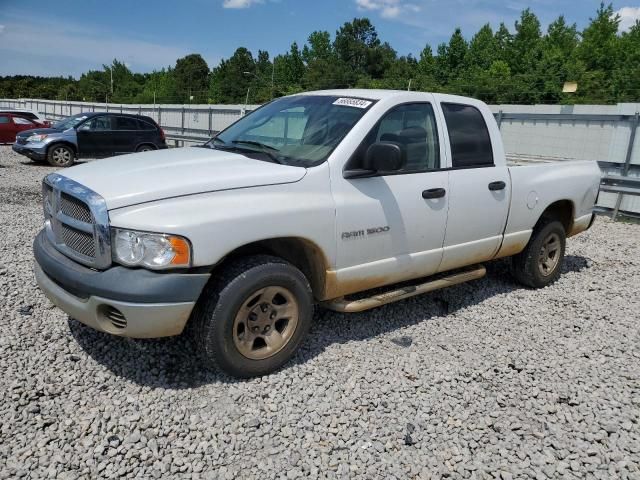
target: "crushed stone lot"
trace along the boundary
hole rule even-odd
[[[7,145],[0,150],[0,478],[93,478],[104,477],[244,479],[347,478],[385,479],[430,478],[640,478],[640,225],[598,219],[590,231],[569,240],[563,275],[557,283],[539,291],[522,288],[509,278],[506,261],[489,264],[488,277],[357,315],[319,311],[305,346],[283,370],[267,377],[242,382],[200,368],[186,339],[129,340],[96,332],[69,318],[50,303],[38,289],[33,276],[31,242],[43,223],[39,184],[44,175],[56,169],[15,155]]]

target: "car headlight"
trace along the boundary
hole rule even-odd
[[[126,266],[138,266],[153,269],[182,268],[191,266],[191,251],[189,241],[182,237],[174,235],[144,232],[114,228],[112,232],[112,256],[114,261]]]
[[[29,136],[27,140],[30,142],[40,142],[47,138],[48,136],[48,134],[34,134],[30,136]]]

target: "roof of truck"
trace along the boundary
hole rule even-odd
[[[424,94],[432,94],[432,92],[411,91],[401,90],[371,89],[335,89],[331,90],[324,90],[304,92],[299,95],[322,95],[344,97],[352,97],[373,100],[381,100],[401,96],[405,98],[410,97],[415,97],[416,101],[424,100]],[[447,101],[462,101],[466,103],[479,102],[476,100],[468,97],[446,94],[438,94],[441,99]]]

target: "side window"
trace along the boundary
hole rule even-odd
[[[137,119],[129,117],[122,117],[118,116],[114,118],[115,122],[115,130],[138,130],[138,124]]]
[[[138,119],[137,122],[139,131],[140,130],[148,131],[152,131],[156,130],[156,127],[150,123],[144,120]]]
[[[376,142],[390,142],[398,144],[404,151],[406,156],[406,165],[398,173],[416,173],[440,168],[440,157],[439,140],[434,111],[431,104],[425,103],[410,104],[400,105],[388,111],[367,136],[359,148],[356,156],[358,165],[352,165],[351,167],[359,168],[366,152],[370,145]]]
[[[494,165],[491,141],[488,129],[481,112],[473,106],[448,103],[443,103],[442,107],[449,134],[452,154],[452,168],[488,167]]]
[[[0,124],[6,124],[10,123],[10,120],[8,116],[0,116]]]
[[[107,116],[99,116],[93,118],[87,122],[88,127],[83,126],[83,130],[87,129],[91,131],[107,131],[112,130],[111,117]]]

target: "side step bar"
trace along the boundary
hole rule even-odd
[[[321,303],[324,307],[338,312],[351,313],[363,311],[432,291],[444,288],[469,281],[482,278],[486,275],[486,268],[482,265],[475,265],[471,270],[467,270],[430,281],[421,284],[408,286],[362,299],[352,300],[348,300],[343,297]]]

